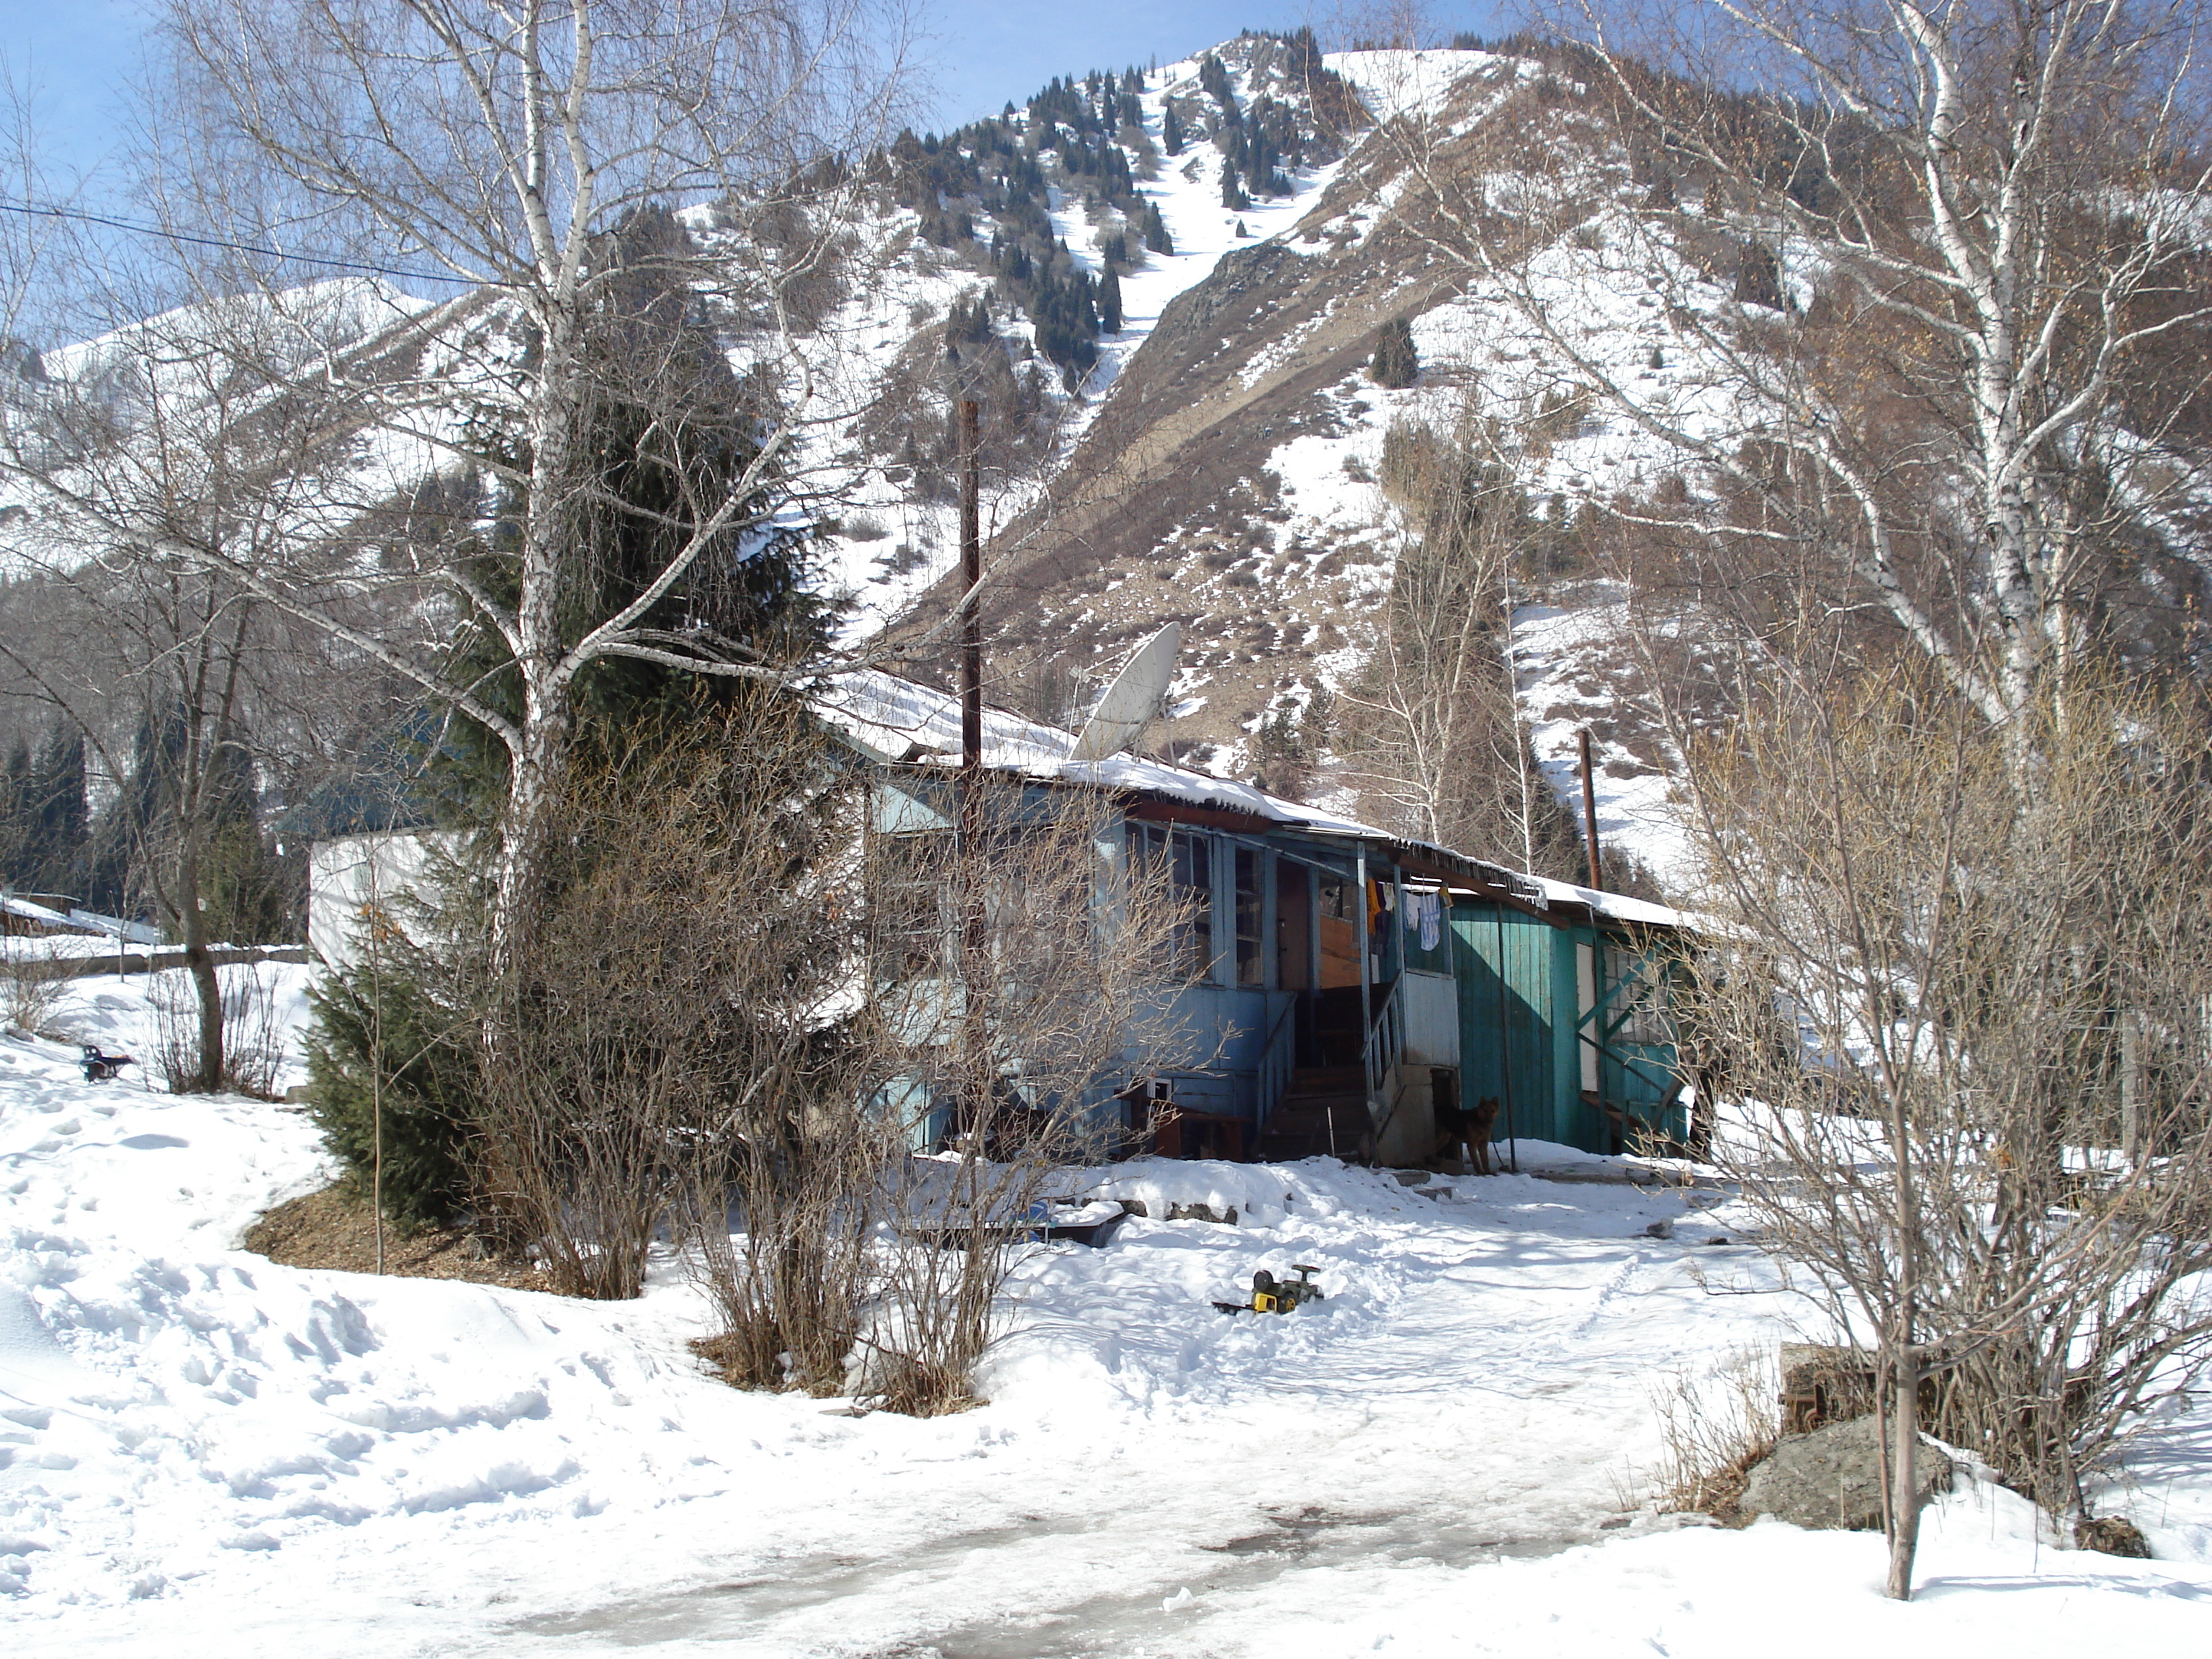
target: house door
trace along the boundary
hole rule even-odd
[[[1302,1063],[1326,1066],[1361,1064],[1364,1041],[1362,1022],[1360,925],[1356,906],[1360,902],[1356,883],[1349,875],[1313,870],[1315,964],[1309,1044]]]

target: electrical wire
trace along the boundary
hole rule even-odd
[[[44,216],[80,222],[184,244],[247,253],[325,268],[390,276],[400,279],[471,286],[469,280],[449,273],[434,273],[287,252],[266,246],[183,233],[55,205],[0,199],[0,210],[27,216]]]

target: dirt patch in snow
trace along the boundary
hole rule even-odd
[[[266,1211],[245,1234],[244,1247],[281,1265],[374,1274],[377,1269],[376,1231],[373,1210],[367,1195],[349,1178]],[[459,1280],[521,1290],[548,1290],[546,1278],[525,1263],[483,1253],[474,1236],[459,1229],[429,1229],[406,1234],[386,1224],[383,1270],[389,1275]]]

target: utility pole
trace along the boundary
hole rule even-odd
[[[1579,771],[1582,791],[1588,860],[1588,885],[1594,890],[1602,890],[1601,854],[1593,783],[1592,745],[1589,729],[1584,727],[1578,733]]]
[[[979,495],[980,490],[979,408],[975,400],[962,398],[958,405],[958,442],[962,464],[960,506],[963,594],[962,604],[962,768],[971,775],[980,768],[981,760],[981,629],[980,615],[980,590],[981,574]]]
[[[960,1133],[987,1136],[992,1102],[990,1050],[982,1025],[981,988],[988,942],[982,884],[981,717],[981,550],[979,493],[979,410],[976,400],[963,398],[957,406],[957,435],[961,471],[960,527],[963,592],[961,602],[961,689],[962,761],[957,783],[960,854],[957,866],[962,902],[961,973],[963,1000],[962,1027],[967,1060],[963,1107],[968,1120]],[[969,1159],[963,1158],[962,1180],[970,1178]]]

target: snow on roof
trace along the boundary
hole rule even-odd
[[[1679,927],[1689,925],[1685,914],[1671,907],[1622,895],[1588,889],[1571,883],[1515,872],[1516,881],[1526,882],[1541,890],[1547,903],[1570,903],[1585,906],[1610,920],[1627,923]]]
[[[0,895],[0,910],[21,919],[58,930],[70,933],[90,933],[92,929],[62,912],[12,895]]]
[[[1377,827],[1272,795],[1256,787],[1125,751],[1097,762],[1073,761],[1076,734],[986,705],[982,717],[982,763],[988,769],[1028,777],[1129,792],[1249,815],[1319,834],[1380,842],[1480,865],[1540,906],[1571,904],[1620,922],[1674,927],[1683,925],[1681,915],[1668,907],[1518,872],[1449,849],[1401,837]],[[879,671],[858,671],[835,677],[816,696],[817,712],[861,750],[885,763],[955,766],[962,750],[959,698]]]
[[[72,907],[69,914],[72,921],[103,934],[119,937],[128,942],[153,946],[165,945],[169,941],[161,929],[149,924]]]

